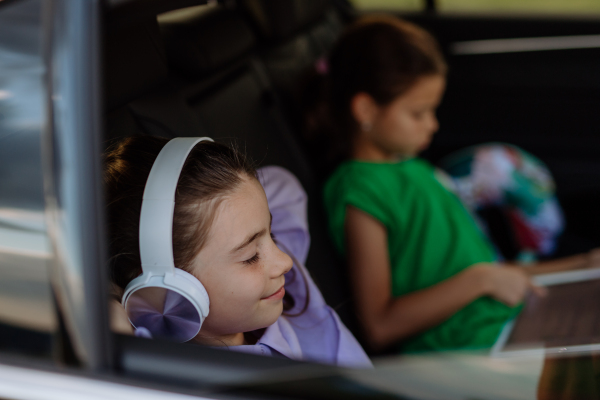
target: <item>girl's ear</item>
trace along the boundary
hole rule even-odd
[[[368,94],[364,92],[359,92],[352,97],[350,105],[352,114],[354,118],[359,125],[369,125],[373,124],[375,118],[378,112],[379,108],[373,97]]]

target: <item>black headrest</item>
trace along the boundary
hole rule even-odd
[[[219,7],[215,7],[208,10],[204,8],[191,8],[187,11],[183,10],[175,15],[168,18],[158,19],[164,39],[169,63],[171,67],[189,76],[195,76],[209,73],[248,53],[255,46],[255,38],[251,29],[243,19],[236,11]]]
[[[284,40],[294,33],[315,22],[322,18],[325,11],[332,3],[328,0],[243,0],[242,3],[254,21],[262,35],[267,39],[277,41]]]
[[[144,22],[109,32],[105,39],[104,47],[105,51],[105,94],[108,110],[121,106],[153,90],[167,79],[168,72],[166,58],[158,27],[157,21],[153,18]]]

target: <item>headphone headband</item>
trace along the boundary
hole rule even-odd
[[[165,145],[157,157],[150,172],[144,191],[141,211],[139,231],[140,254],[143,272],[159,274],[167,272],[173,272],[175,268],[172,243],[173,221],[176,187],[184,164],[189,154],[196,144],[202,141],[214,141],[209,137],[193,137],[191,138],[174,138]]]

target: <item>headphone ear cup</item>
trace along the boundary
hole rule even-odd
[[[198,279],[183,270],[175,269],[175,273],[158,276],[153,276],[144,284],[134,289],[128,294],[124,305],[131,323],[137,328],[146,328],[154,338],[163,338],[182,342],[189,341],[197,335],[209,311],[209,300],[207,292]]]
[[[190,295],[201,309],[202,314],[206,317],[208,315],[210,303],[208,294],[205,288],[198,278],[187,272],[181,269],[177,268],[175,270],[175,275],[177,279],[181,278],[193,286],[193,290],[186,288]]]

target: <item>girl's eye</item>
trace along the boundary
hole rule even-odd
[[[254,264],[259,261],[259,255],[257,252],[254,256],[247,260],[243,261],[244,264],[249,265]]]

